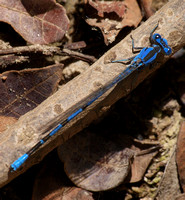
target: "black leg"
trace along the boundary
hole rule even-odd
[[[119,62],[129,62],[133,60],[136,56],[131,57],[126,59],[119,60],[111,61],[112,63]]]
[[[134,44],[134,40],[132,36],[133,35],[130,36],[132,40],[132,52],[135,53],[136,53],[143,49],[145,47],[135,47]]]
[[[159,24],[159,20],[157,24],[155,27],[154,27],[150,33],[150,40],[151,40],[154,32],[157,28]]]
[[[132,40],[132,51],[133,53],[137,53],[145,47],[135,47],[134,44],[134,40],[132,36],[133,35],[130,36]],[[136,56],[131,57],[126,59],[122,59],[120,60],[111,61],[112,63],[117,62],[129,62],[133,60]]]

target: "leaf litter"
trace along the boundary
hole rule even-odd
[[[141,21],[142,17],[141,12],[138,5],[136,0],[114,1],[99,1],[85,0],[86,4],[88,5],[87,10],[88,15],[89,15],[86,21],[89,25],[94,26],[100,28],[101,31],[103,35],[105,44],[107,45],[113,42],[118,34],[124,27],[131,26],[137,27],[138,25]]]
[[[100,177],[95,174],[94,185],[92,182],[88,185],[88,181],[91,181],[93,176],[87,176],[89,168],[84,174],[80,171],[84,168],[75,168],[76,159],[79,158],[74,156],[76,149],[76,155],[79,154],[86,160],[90,156],[97,159],[101,159],[95,153],[106,153],[106,148],[101,148],[103,142],[108,141],[104,146],[110,148],[116,148],[120,147],[120,141],[112,141],[106,138],[106,136],[92,136],[95,148],[101,140],[99,150],[92,155],[91,156],[88,142],[84,139],[88,139],[88,134],[92,134],[92,131],[88,131],[87,138],[83,137],[78,143],[74,142],[73,147],[72,149],[65,144],[68,149],[68,154],[62,154],[62,159],[65,163],[65,169],[70,178],[78,185],[87,189],[94,190],[92,187],[98,187],[99,191],[109,189],[119,185],[121,182],[125,182],[127,193],[122,196],[123,198],[136,197],[141,199],[153,197],[160,180],[163,173],[161,169],[169,158],[172,153],[172,148],[176,143],[176,136],[178,132],[181,118],[179,111],[179,104],[171,100],[167,106],[161,106],[162,108],[157,111],[158,113],[157,117],[153,117],[152,120],[145,119],[145,123],[150,125],[147,132],[150,132],[150,135],[144,135],[153,141],[159,141],[161,146],[162,146],[160,154],[153,160],[153,164],[149,165],[153,157],[157,155],[155,151],[150,154],[137,155],[139,148],[133,147],[128,148],[122,147],[123,154],[125,158],[123,160],[119,158],[119,154],[105,154],[99,162],[97,162],[90,160],[93,168],[99,173]],[[28,42],[34,44],[47,44],[62,40],[66,31],[68,30],[69,22],[64,7],[52,0],[36,2],[37,1],[14,1],[14,4],[7,4],[12,1],[4,1],[0,2],[0,13],[9,13],[6,19],[3,18],[7,16],[2,15],[1,21],[11,24],[18,33]],[[104,41],[107,45],[114,41],[116,37],[122,28],[128,26],[132,26],[136,27],[141,21],[141,12],[138,6],[134,8],[138,11],[138,18],[131,18],[132,23],[124,22],[125,14],[125,10],[129,11],[131,17],[131,11],[137,3],[136,2],[126,1],[129,5],[123,2],[107,2],[87,0],[84,2],[96,10],[97,17],[91,17],[91,14],[88,10],[89,20],[85,20],[92,26],[96,26],[100,28],[104,37]],[[112,165],[107,164],[109,159],[119,166],[121,162],[126,163],[125,168],[120,180],[118,180],[120,174],[116,171]],[[8,81],[12,71],[4,73],[1,78],[2,83]],[[104,185],[104,183],[107,183],[106,175],[108,171],[115,180],[117,179],[117,183],[111,181]],[[39,196],[38,191],[38,186],[44,182],[36,182],[35,189],[37,192],[33,193],[36,199]],[[49,96],[57,87],[60,78],[51,83],[56,86],[50,88],[52,92],[47,95]],[[7,62],[7,66],[15,62],[15,59],[21,59],[10,54],[11,58],[7,61],[12,60],[11,62]],[[18,117],[29,109],[28,108],[21,110],[17,116],[13,116],[13,120],[17,120]],[[117,192],[118,191],[123,191],[125,186],[121,185],[117,188],[117,191],[112,190],[115,197]],[[97,181],[101,176],[105,176],[105,182],[99,185],[98,186]],[[24,20],[22,24],[16,23],[17,16]],[[101,193],[97,199],[105,199],[106,193]],[[33,26],[28,25],[33,22],[38,25],[37,29],[33,29]],[[40,7],[39,13],[35,12],[40,2],[43,6]],[[86,186],[81,185],[81,180],[87,180]],[[20,73],[25,73],[22,71],[13,71],[18,77]],[[62,16],[59,24],[58,25],[57,17],[52,16]],[[6,119],[2,118],[1,122],[6,125]],[[124,5],[122,11],[119,8],[120,3]],[[8,92],[19,92],[19,88]],[[138,182],[140,186],[132,185],[134,182]],[[53,10],[48,10],[49,6],[47,5],[52,5]],[[80,195],[78,192],[75,193],[74,198]],[[37,96],[32,95],[29,97],[37,99]],[[123,140],[127,138],[127,136],[122,134]],[[58,173],[64,168],[62,167],[56,172]],[[34,73],[35,71],[31,69],[30,74]],[[44,76],[44,67],[43,72],[39,75]],[[38,80],[37,78],[33,78],[33,82]],[[115,28],[118,23],[121,27]],[[17,81],[19,78],[10,78]],[[92,199],[91,193],[89,193],[89,198]],[[60,188],[65,189],[65,184]],[[33,88],[38,85],[36,81],[35,86],[32,86]],[[102,185],[108,187],[102,189]],[[7,9],[8,5],[10,7],[9,12]],[[43,24],[44,30],[40,29]],[[29,28],[22,28],[23,25]],[[152,124],[153,129],[149,130]],[[85,145],[86,151],[82,148]],[[77,151],[78,147],[82,152]],[[16,16],[14,21],[12,16]],[[77,191],[82,191],[78,187]],[[146,196],[148,192],[151,196]],[[164,195],[162,199],[167,199]],[[15,12],[14,7],[18,9]],[[45,14],[44,20],[41,20]],[[36,107],[38,102],[34,103]],[[133,139],[131,144],[135,143]],[[55,171],[50,168],[51,172]],[[64,22],[64,26],[60,25]],[[48,86],[52,86],[50,82]],[[147,144],[139,144],[145,146]],[[118,173],[118,177],[114,175]],[[36,69],[37,73],[40,70]],[[54,37],[53,36],[53,32],[55,32]],[[15,110],[20,108],[18,106]],[[20,13],[23,12],[24,16]],[[14,113],[11,113],[9,117]],[[110,183],[113,185],[110,187]],[[106,168],[107,166],[111,168]]]

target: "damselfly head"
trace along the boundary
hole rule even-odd
[[[151,38],[151,42],[154,44],[156,44],[160,46],[162,50],[162,52],[166,55],[170,55],[172,52],[172,50],[168,44],[167,40],[164,38],[162,38],[160,34],[156,33],[157,34],[153,34]]]

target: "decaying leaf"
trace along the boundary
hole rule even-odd
[[[65,174],[61,165],[60,164],[62,163],[58,163],[56,159],[50,159],[51,162],[44,163],[44,165],[39,172],[35,179],[35,181],[33,189],[32,200],[60,200],[58,199],[65,200],[93,200],[92,193],[84,190],[83,189],[72,186]]]
[[[157,194],[155,199],[158,200],[167,200],[176,199],[176,196],[180,195],[180,188],[177,171],[177,168],[175,160],[175,151],[176,147],[175,147],[169,160],[167,164],[162,178],[160,182],[160,184],[158,188]]]
[[[99,27],[101,30],[104,37],[105,44],[107,45],[113,42],[120,31],[123,28],[127,26],[132,26],[137,27],[141,20],[142,19],[141,12],[136,0],[114,1],[104,1],[94,0],[96,1],[90,0],[85,1],[88,6],[89,6],[89,10],[87,7],[87,11],[88,19],[86,19],[86,21],[89,25]]]
[[[64,8],[54,0],[28,0],[30,1],[24,0],[0,0],[0,21],[5,22],[9,24],[27,41],[33,44],[46,44],[55,42],[61,40],[68,29],[69,25],[69,21]]]
[[[153,15],[154,14],[154,10],[152,8],[152,1],[154,0],[140,0],[141,7],[142,7],[145,13],[145,15],[147,19]]]
[[[185,198],[185,193],[182,194],[178,195],[177,195],[175,199],[176,200],[184,200]]]
[[[177,143],[176,161],[177,163],[178,173],[181,185],[182,188],[185,193],[185,122],[182,122],[181,128],[179,132]]]
[[[69,140],[58,149],[59,156],[64,163],[65,172],[72,181],[78,186],[91,191],[102,191],[111,189],[115,187],[124,182],[126,178],[129,178],[131,173],[130,169],[135,155],[140,151],[133,148],[133,139],[127,135],[124,135],[114,140],[106,138],[91,132],[84,132],[74,136],[74,137]],[[138,170],[139,177],[143,176],[146,169],[148,165],[151,160],[151,154],[148,162],[147,160],[147,166],[144,165],[142,161],[142,156],[140,156],[140,163],[135,163],[139,169],[139,172]],[[139,178],[135,175],[138,181]],[[140,168],[144,167],[142,171]],[[146,162],[146,157],[144,161]]]
[[[177,87],[177,94],[179,95],[179,99],[180,99],[182,104],[185,105],[185,69],[181,69],[183,70],[180,70],[180,74],[181,73],[179,77],[178,76],[177,84],[176,89]]]
[[[34,108],[43,101],[49,96],[57,90],[58,84],[62,78],[62,69],[63,65],[59,64],[39,69],[29,69],[18,71],[8,71],[0,74],[0,113],[1,131],[5,129],[9,125],[13,123],[22,115]],[[2,123],[5,122],[7,123]]]
[[[153,158],[157,155],[159,147],[158,144],[154,143],[143,142],[139,141],[134,141],[132,146],[131,149],[136,151],[137,152],[135,157],[134,158],[133,162],[131,166],[131,176],[129,182],[132,183],[138,182],[142,180],[143,176],[144,176],[147,169]],[[122,139],[124,139],[123,136]]]

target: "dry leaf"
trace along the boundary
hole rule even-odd
[[[150,162],[153,157],[153,153],[146,156],[148,154],[140,155],[139,158],[140,162],[134,161],[134,165],[132,168],[132,174],[130,170],[132,162],[134,157],[138,152],[142,152],[143,149],[149,149],[147,148],[155,145],[151,145],[138,143],[134,145],[133,138],[127,135],[122,134],[119,138],[117,134],[116,136],[110,139],[91,132],[83,132],[76,135],[64,144],[60,146],[58,150],[59,156],[64,163],[65,171],[69,178],[78,186],[91,191],[102,191],[111,189],[117,186],[126,180],[126,177],[128,182],[131,178],[132,182],[141,180]],[[138,168],[138,172],[134,170]]]
[[[185,122],[182,122],[181,128],[179,132],[177,143],[176,161],[177,163],[178,173],[181,185],[182,188],[185,193]]]
[[[177,171],[177,168],[175,160],[175,147],[170,158],[167,164],[162,178],[159,185],[157,194],[155,199],[158,200],[170,200],[174,199],[181,193],[180,188]]]
[[[46,159],[43,166],[36,177],[33,189],[32,200],[93,200],[92,193],[91,193],[80,188],[79,188],[72,186],[63,171],[63,168],[55,157],[51,156],[53,157],[49,160],[51,162],[45,162],[47,161]]]
[[[79,187],[92,191],[103,191],[111,189],[117,186],[125,180],[130,171],[130,162],[134,155],[134,152],[125,146],[125,148],[123,148],[111,141],[105,138],[95,134],[88,132],[84,132],[74,136],[72,139],[68,140],[65,144],[60,146],[58,152],[61,159],[64,163],[65,172],[72,181]]]
[[[107,45],[113,42],[120,31],[123,28],[127,26],[132,26],[137,27],[141,20],[142,19],[141,12],[136,0],[114,1],[98,1],[86,0],[86,4],[91,7],[87,10],[88,19],[86,19],[86,21],[89,25],[99,27],[101,30],[104,37],[104,41],[106,45]]]
[[[0,21],[5,22],[9,24],[27,41],[33,44],[46,44],[55,42],[61,40],[68,29],[69,25],[69,21],[64,8],[54,0],[15,0],[0,0]]]
[[[154,0],[140,0],[141,7],[142,7],[145,13],[145,15],[147,19],[153,15],[155,13],[152,8],[152,1]]]
[[[1,131],[5,129],[9,125],[13,123],[22,115],[34,108],[43,101],[49,96],[57,90],[58,84],[62,78],[62,69],[63,65],[59,64],[60,65],[55,65],[47,67],[40,69],[30,69],[18,71],[9,71],[5,72],[0,75],[0,111]]]

